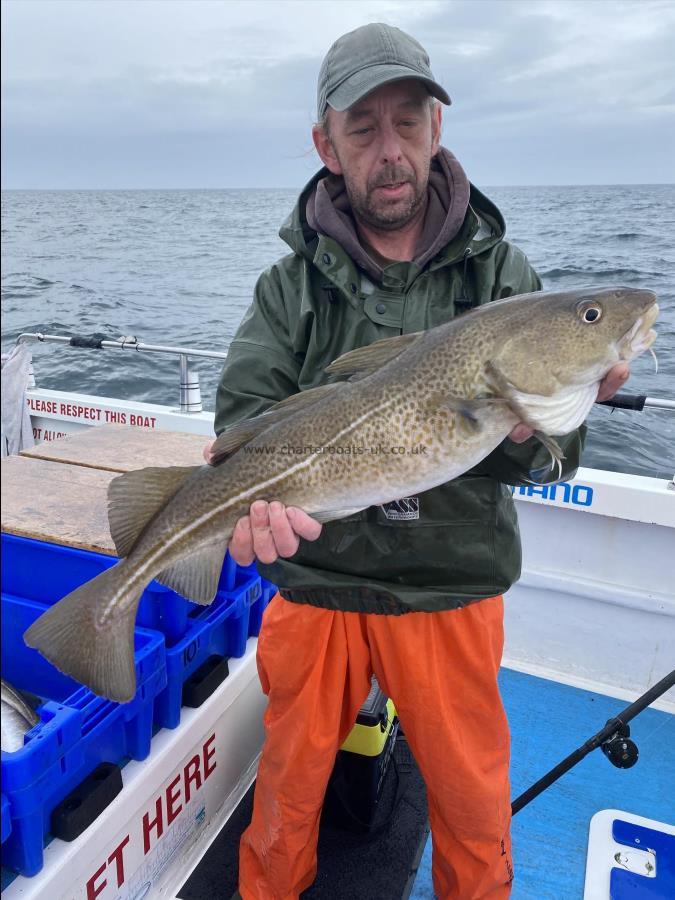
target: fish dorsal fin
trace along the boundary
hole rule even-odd
[[[258,422],[263,416],[259,416],[236,424],[220,434],[216,439],[211,448],[210,464],[214,466],[221,464],[243,446],[256,437],[272,423],[268,421],[262,425]]]
[[[258,436],[271,426],[286,418],[287,416],[313,405],[331,393],[344,388],[342,383],[336,382],[301,391],[286,398],[270,407],[259,415],[236,424],[220,434],[211,448],[211,465],[218,465],[231,456],[244,445]]]
[[[341,375],[350,375],[356,378],[364,377],[379,369],[398,356],[415,342],[424,332],[416,332],[378,340],[369,345],[345,353],[329,364],[325,371],[330,374]]]
[[[145,526],[176,492],[187,477],[200,468],[198,465],[190,467],[149,467],[124,473],[111,481],[108,488],[108,514],[110,531],[119,557],[128,556]]]
[[[175,591],[182,596],[199,604],[206,605],[210,604],[215,597],[223,565],[224,558],[227,547],[227,543],[217,543],[192,552],[188,556],[159,573],[155,578],[159,583]]]
[[[280,411],[286,412],[290,411],[294,412],[312,405],[320,399],[325,399],[327,395],[343,388],[342,383],[336,382],[335,383],[325,384],[293,394],[272,406],[261,415],[268,416]]]

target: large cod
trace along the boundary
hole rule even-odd
[[[215,441],[213,465],[140,469],[115,478],[108,489],[110,528],[121,562],[51,606],[26,632],[23,638],[61,670],[103,696],[123,703],[135,696],[134,625],[141,592],[153,578],[199,604],[209,604],[214,598],[224,557],[234,525],[256,499],[273,500],[300,507],[322,522],[338,519],[366,507],[420,493],[456,477],[476,465],[503,441],[517,422],[528,423],[559,465],[561,453],[554,436],[569,433],[585,420],[596,398],[599,382],[616,362],[631,360],[651,346],[656,336],[652,328],[658,314],[655,294],[647,290],[618,288],[527,294],[493,302],[427,331],[382,340],[339,357],[325,372],[344,378],[289,397],[259,416],[231,427]],[[383,449],[387,454],[387,465],[377,464]]]

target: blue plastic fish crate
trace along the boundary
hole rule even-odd
[[[97,696],[57,670],[36,651],[26,646],[22,637],[25,630],[44,612],[47,605],[2,593],[2,676],[15,687],[45,699],[37,711],[41,721],[24,737],[24,747],[12,753],[2,752],[2,786],[10,810],[11,830],[3,844],[3,865],[25,876],[35,875],[42,867],[44,842],[49,830],[52,810],[102,762],[119,764],[129,758],[142,760],[150,753],[154,700],[165,687],[167,679],[164,638],[158,632],[137,628],[135,632],[135,652],[137,691],[134,699],[126,704],[117,704]],[[3,806],[3,837],[5,830]]]
[[[1,843],[3,844],[9,836],[11,832],[11,820],[9,802],[4,793],[1,796]]]
[[[253,603],[250,610],[249,623],[249,628],[248,632],[249,636],[258,636],[261,629],[263,615],[271,599],[277,592],[277,587],[266,579],[261,577],[261,595],[258,600]]]
[[[119,558],[39,541],[2,532],[2,592],[51,605],[116,563]],[[159,631],[165,635],[168,647],[179,641],[186,635],[193,604],[170,589],[152,581],[145,589],[140,602],[136,622],[137,626]],[[233,590],[237,567],[227,553],[220,581],[220,589]]]
[[[179,724],[185,682],[211,657],[240,657],[244,655],[250,630],[249,625],[251,612],[262,599],[261,579],[256,570],[238,568],[234,566],[232,574],[231,590],[219,590],[216,598],[210,606],[199,606],[193,603],[185,635],[178,643],[167,649],[167,687],[155,700],[155,728],[175,728]]]

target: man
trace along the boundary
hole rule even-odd
[[[520,574],[520,549],[514,505],[507,485],[552,479],[546,452],[522,423],[484,462],[464,476],[425,493],[321,526],[300,510],[258,501],[237,525],[230,544],[231,556],[242,565],[258,559],[262,573],[281,588],[267,610],[258,646],[258,669],[269,702],[264,719],[267,735],[258,772],[252,823],[241,839],[239,889],[244,900],[292,900],[314,881],[319,815],[336,754],[368,692],[373,671],[396,706],[404,731],[426,781],[433,841],[433,876],[436,895],[443,900],[508,897],[513,873],[510,855],[509,733],[497,685],[503,640],[503,593]],[[217,396],[216,431],[258,414],[285,397],[327,381],[324,368],[343,353],[382,338],[432,327],[471,307],[502,297],[541,289],[541,282],[521,251],[504,241],[504,222],[497,208],[469,183],[455,156],[440,146],[441,106],[451,100],[433,77],[424,48],[397,28],[372,23],[342,37],[330,48],[320,71],[314,144],[325,167],[308,184],[280,234],[293,251],[262,274],[249,309],[230,347]],[[562,478],[570,478],[578,464],[584,429],[558,439],[566,456]],[[611,396],[628,374],[626,367],[617,367],[602,385],[602,396]]]

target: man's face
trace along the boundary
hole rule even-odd
[[[366,224],[378,230],[393,231],[403,227],[415,218],[425,206],[431,157],[438,151],[440,132],[440,108],[438,104],[431,110],[429,96],[423,84],[411,79],[384,85],[345,111],[339,112],[329,108],[328,133],[317,127],[313,133],[315,144],[323,162],[332,173],[343,176],[353,212]]]

